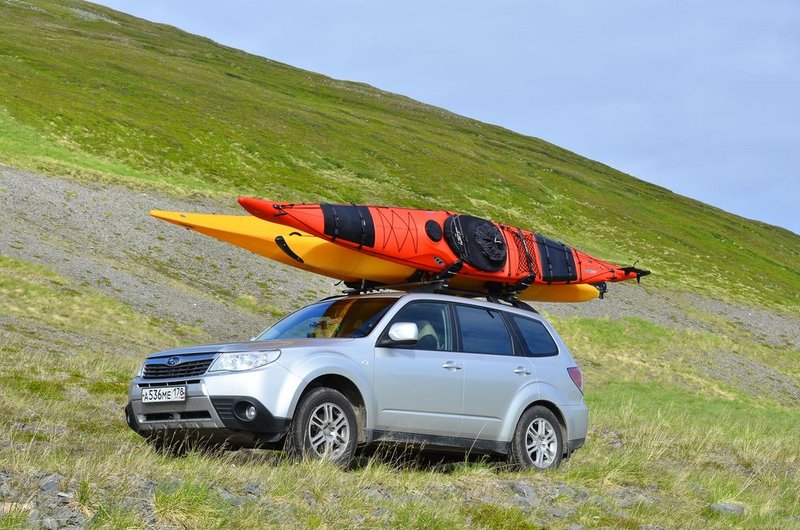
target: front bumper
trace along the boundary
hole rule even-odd
[[[265,384],[266,371],[254,371],[249,373],[207,375],[194,380],[149,380],[138,378],[131,383],[128,404],[125,409],[127,424],[137,433],[148,438],[203,439],[215,443],[224,442],[233,447],[249,447],[276,442],[285,436],[289,421],[286,414],[276,413],[275,400],[268,389],[278,390],[273,386]],[[186,401],[158,403],[141,403],[142,388],[159,386],[186,386]],[[250,405],[256,409],[256,416],[249,421],[244,412]],[[240,392],[230,393],[231,389]]]
[[[261,403],[248,396],[222,396],[211,398],[206,397],[188,398],[185,402],[175,403],[142,404],[141,400],[131,400],[125,408],[126,421],[131,429],[146,438],[184,438],[200,439],[216,443],[224,443],[238,447],[252,447],[276,442],[283,438],[289,423],[288,419],[273,416]],[[257,409],[256,417],[251,421],[244,418],[243,409],[251,405]]]

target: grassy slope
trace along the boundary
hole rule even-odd
[[[576,317],[556,322],[567,340],[581,345],[575,349],[590,385],[587,400],[593,412],[589,443],[558,471],[545,474],[508,472],[496,464],[455,462],[443,467],[402,467],[392,458],[371,459],[349,473],[318,464],[293,464],[272,453],[191,454],[183,460],[158,456],[125,426],[121,413],[128,377],[146,351],[175,344],[174,331],[114,300],[46,270],[17,260],[0,257],[0,315],[13,317],[20,329],[0,329],[0,469],[12,477],[10,485],[26,499],[37,499],[39,473],[58,473],[65,478],[63,488],[74,493],[67,504],[85,514],[92,527],[134,528],[156,523],[194,528],[327,527],[373,528],[377,525],[417,528],[523,528],[571,526],[637,528],[649,524],[672,528],[772,528],[783,527],[795,516],[800,492],[796,478],[800,449],[795,432],[800,416],[797,406],[747,392],[746,380],[733,384],[705,373],[686,359],[701,359],[733,342],[743,351],[765,352],[766,348],[743,338],[667,330],[637,319],[601,322]],[[513,501],[506,480],[530,481],[543,501],[527,515]],[[31,507],[27,502],[5,502],[0,527],[22,526]],[[707,507],[718,501],[737,502],[746,508],[742,517],[721,516]],[[787,365],[789,373],[800,374],[796,352],[770,350],[772,362]],[[124,347],[137,355],[110,355],[105,349],[122,335],[129,338]],[[28,335],[30,329],[40,329],[52,342],[32,344]],[[223,491],[241,496],[243,504],[226,501]],[[245,484],[257,484],[257,494],[244,493]],[[74,337],[87,338],[76,351]]]
[[[365,202],[461,210],[537,230],[600,256],[628,265],[636,260],[656,273],[648,282],[663,288],[703,291],[713,296],[775,306],[796,312],[800,309],[800,237],[788,231],[737,217],[641,181],[543,141],[469,119],[361,84],[339,81],[243,53],[166,26],[153,24],[89,4],[69,1],[55,2],[0,2],[0,162],[52,172],[121,180],[182,191],[229,195],[252,194],[285,200]],[[86,10],[108,18],[87,17]]]
[[[572,318],[554,321],[585,370],[592,421],[589,442],[561,469],[548,474],[510,473],[486,464],[457,464],[444,469],[395,469],[391,461],[375,460],[348,474],[325,466],[286,464],[273,454],[192,455],[176,460],[158,456],[124,426],[121,411],[128,377],[143,354],[183,342],[177,335],[205,341],[201,331],[151,319],[123,304],[36,266],[0,256],[0,470],[10,473],[24,498],[36,498],[39,472],[57,472],[78,484],[70,503],[100,527],[143,527],[142,510],[153,509],[157,523],[189,527],[342,526],[371,528],[377,526],[526,528],[532,525],[636,528],[648,524],[670,527],[786,527],[797,523],[798,411],[789,394],[764,395],[744,373],[709,372],[710,360],[722,350],[796,381],[800,373],[798,352],[761,345],[747,333],[728,326],[715,334],[674,331],[635,318],[612,321]],[[798,310],[797,235],[738,218],[641,182],[546,143],[457,116],[362,85],[336,81],[241,53],[163,26],[154,25],[87,4],[0,1],[0,161],[76,177],[121,180],[140,186],[228,195],[247,193],[293,199],[363,201],[411,205],[444,205],[534,228],[606,257],[628,262],[640,257],[659,274],[647,282]],[[509,500],[506,480],[529,480],[541,495],[563,483],[589,498],[559,493],[554,502],[564,517],[554,517],[547,501],[527,515]],[[3,502],[0,527],[22,526],[30,509],[23,503]],[[222,498],[220,488],[242,496],[244,483],[257,483],[262,490],[239,507]],[[707,508],[717,501],[741,502],[747,510],[742,518],[722,516]],[[71,6],[104,14],[121,24],[84,20]],[[678,274],[687,265],[706,282],[683,281]],[[703,259],[717,252],[722,256],[707,273]],[[129,355],[115,355],[122,335]],[[757,272],[769,278],[764,285],[754,282]],[[150,493],[141,481],[154,481]],[[389,495],[374,495],[376,485]]]

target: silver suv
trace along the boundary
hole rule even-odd
[[[324,458],[348,466],[358,448],[381,442],[396,442],[485,453],[507,454],[511,463],[524,468],[551,469],[585,442],[589,414],[583,400],[582,375],[566,346],[546,320],[528,308],[431,293],[392,293],[342,296],[322,300],[292,313],[249,342],[191,347],[160,352],[147,357],[130,385],[126,417],[130,427],[159,447],[172,450],[193,442],[231,447],[286,448],[303,457]]]

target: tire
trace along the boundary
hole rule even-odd
[[[542,471],[556,468],[560,464],[564,449],[561,425],[554,413],[545,407],[537,405],[529,408],[523,414],[518,423],[513,436],[509,458],[511,464],[522,469],[531,469]]]
[[[337,390],[329,388],[317,388],[305,395],[299,403],[290,427],[287,439],[287,447],[291,455],[305,459],[326,460],[343,467],[349,467],[354,458],[358,437],[358,428],[356,414],[353,406],[347,398]]]

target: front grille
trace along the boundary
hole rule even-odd
[[[207,370],[212,362],[213,358],[190,361],[185,361],[174,366],[170,366],[166,364],[145,364],[143,378],[148,379],[182,378],[200,375],[204,374]]]
[[[167,381],[153,382],[139,383],[136,385],[140,388],[154,388],[171,386],[180,385],[184,385],[199,384],[201,381],[201,379],[192,379],[188,380],[177,380]]]

